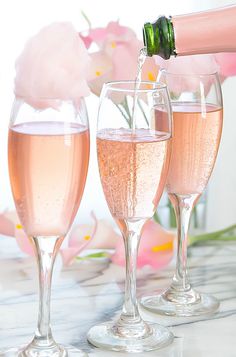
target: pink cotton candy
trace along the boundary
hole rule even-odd
[[[54,23],[42,29],[33,37],[27,42],[23,51],[16,62],[15,92],[16,96],[22,97],[41,98],[56,98],[64,100],[73,99],[89,95],[89,88],[87,84],[87,76],[89,61],[89,56],[83,41],[71,24],[66,23]],[[27,99],[28,103],[32,101],[34,107],[37,107],[37,100]],[[51,105],[45,100],[45,107]]]

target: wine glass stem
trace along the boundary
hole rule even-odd
[[[124,303],[121,315],[117,323],[115,324],[113,329],[116,334],[132,338],[142,337],[149,333],[150,333],[150,328],[142,319],[139,312],[136,294],[136,271],[137,259],[138,247],[140,239],[140,234],[144,221],[140,220],[135,222],[126,222],[127,227],[127,231],[124,235],[124,239],[126,260],[126,273],[125,290],[125,294]]]
[[[135,320],[138,316],[139,319],[139,314],[138,310],[136,294],[136,269],[137,253],[140,237],[137,233],[133,232],[129,232],[128,237],[124,237],[125,250],[126,258],[126,270],[125,293],[125,297],[122,314],[127,318]]]
[[[198,199],[201,194],[190,194],[186,195],[174,194],[170,193],[169,197],[174,208],[176,217],[178,234],[177,258],[176,269],[173,279],[171,287],[182,292],[189,291],[191,287],[188,279],[187,272],[187,256],[188,234],[189,224],[192,210]]]
[[[51,286],[52,275],[53,267],[57,253],[59,249],[63,239],[62,237],[60,238],[52,236],[50,237],[45,237],[42,236],[38,237],[33,237],[35,243],[36,251],[36,256],[38,265],[39,275],[39,304],[38,323],[36,333],[35,331],[34,344],[37,340],[37,343],[45,347],[53,343],[54,343],[52,336],[50,324],[50,308]]]

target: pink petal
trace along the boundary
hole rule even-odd
[[[99,28],[91,29],[88,34],[89,39],[98,45],[99,48],[101,49],[108,38],[115,40],[119,39],[120,40],[127,40],[133,38],[131,37],[136,37],[134,31],[127,27],[123,26],[120,25],[118,21],[116,22],[109,22],[106,28]]]
[[[15,227],[14,220],[9,218],[9,216],[5,212],[1,214],[0,215],[0,234],[8,236],[10,236],[14,237],[15,231]]]
[[[194,55],[192,56],[182,56],[174,58],[174,57],[166,61],[161,58],[157,56],[155,59],[156,63],[163,69],[166,69],[168,72],[178,74],[208,74],[219,71],[219,67],[216,61],[214,55]],[[176,92],[176,95],[180,91],[199,91],[199,81],[198,77],[186,76],[184,77],[174,78],[168,80],[168,85],[171,92]],[[205,92],[209,91],[212,83],[211,79],[204,79]]]
[[[225,77],[234,76],[236,75],[236,53],[220,53],[215,55],[216,60],[220,68],[220,74]]]
[[[110,39],[110,41],[112,40],[116,42],[126,42],[130,44],[130,46],[135,45],[136,41],[138,41],[135,33],[131,28],[124,26],[120,25],[119,22],[110,22],[107,26],[107,36],[106,40]],[[143,48],[143,43],[142,46]]]
[[[109,222],[105,220],[98,220],[97,223],[97,229],[93,238],[89,245],[89,249],[111,249],[115,248],[116,245],[118,240],[119,240],[121,235],[115,231],[115,230]]]
[[[20,249],[25,253],[29,255],[34,255],[34,251],[33,244],[34,244],[31,238],[28,237],[25,233],[20,223],[19,224],[19,219],[16,212],[12,211],[13,212],[6,212],[0,215],[0,233],[6,235],[15,237],[17,243]]]
[[[75,226],[72,231],[69,238],[68,243],[68,248],[62,249],[60,250],[63,261],[64,264],[67,265],[71,264],[74,258],[84,249],[89,245],[91,240],[93,239],[97,229],[97,221],[96,216],[92,213],[91,215],[94,220],[94,225],[88,225],[86,224]]]
[[[173,57],[166,61],[161,58],[157,56],[155,58],[156,64],[162,68],[166,69],[170,72],[182,74],[184,73],[189,74],[205,74],[214,72],[218,70],[219,68],[216,62],[214,55],[192,55],[188,56],[181,56]]]
[[[173,246],[174,234],[166,231],[158,224],[151,220],[145,224],[142,235],[139,248],[137,264],[138,268],[148,265],[154,268],[161,268],[167,265],[171,260],[173,256]],[[125,259],[124,244],[122,238],[117,244],[115,252],[112,258],[113,263],[120,265],[125,265]]]
[[[121,26],[118,21],[108,23],[107,27],[90,30],[88,36],[99,46],[100,50],[99,52],[91,54],[92,62],[90,67],[89,82],[90,87],[93,93],[100,95],[103,84],[108,81],[136,79],[137,59],[139,51],[143,46],[142,42],[138,40],[133,30],[128,27]],[[114,102],[118,104],[123,100],[124,95],[114,98]]]
[[[136,78],[137,72],[137,61],[139,50],[140,49],[139,42],[135,43],[137,44],[132,44],[132,45],[128,43],[117,44],[116,48],[114,50],[111,57],[112,58],[113,66],[114,76],[113,80],[132,80]]]
[[[96,52],[91,54],[91,60],[89,68],[89,72],[88,76],[89,84],[91,91],[98,96],[100,95],[102,88],[104,83],[112,80],[113,66],[111,58],[103,51],[99,51],[101,52]]]
[[[79,35],[82,40],[83,41],[86,48],[88,49],[92,43],[93,41],[93,40],[88,34],[87,36],[82,34],[81,32]]]
[[[97,29],[92,29],[89,31],[89,35],[90,39],[94,42],[100,47],[102,47],[104,41],[108,33],[108,32],[107,28],[95,28]]]
[[[156,81],[157,79],[157,78],[159,67],[156,63],[153,57],[147,57],[144,64],[142,71],[142,80],[147,81]]]
[[[104,51],[100,51],[91,54],[91,61],[89,67],[88,76],[89,80],[99,79],[102,76],[106,75],[106,73],[111,73],[113,66],[113,64],[111,59]]]
[[[34,254],[34,243],[31,238],[27,236],[23,229],[20,225],[17,225],[15,229],[15,235],[16,241],[20,249],[25,253],[31,256],[35,255]]]
[[[133,36],[134,32],[130,28],[123,26],[120,25],[118,21],[111,21],[113,22],[109,22],[106,29],[107,33],[113,33],[111,34],[118,36],[116,37],[121,37],[132,34]]]

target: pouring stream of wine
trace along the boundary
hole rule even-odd
[[[141,83],[142,71],[143,66],[145,62],[145,60],[147,56],[147,52],[145,47],[140,50],[138,58],[137,75],[135,79],[135,83],[133,103],[132,113],[131,128],[134,133],[136,126],[136,118],[138,102],[138,91],[140,87]]]

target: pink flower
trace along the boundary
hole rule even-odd
[[[94,41],[100,50],[104,47],[104,43],[110,43],[112,49],[116,47],[116,43],[112,43],[112,41],[117,41],[122,42],[136,39],[136,35],[135,35],[134,31],[127,27],[123,26],[120,25],[118,21],[114,22],[109,22],[107,26],[105,28],[101,28],[89,29],[88,35],[82,38],[85,39],[90,39],[90,46]]]
[[[218,53],[220,54],[215,54],[215,57],[218,64],[220,68],[220,74],[224,77],[235,76],[236,74],[236,53]]]
[[[168,60],[163,60],[160,56],[155,56],[155,60],[157,64],[163,69],[165,69],[169,72],[179,74],[205,74],[214,72],[218,70],[219,68],[216,62],[214,55],[194,55],[192,56],[182,56],[172,57]]]
[[[94,224],[88,225],[81,225],[75,226],[70,235],[68,241],[68,247],[64,248],[60,250],[63,260],[66,265],[70,264],[75,257],[91,242],[97,230],[97,220],[93,213],[92,217],[94,221]],[[5,212],[0,215],[0,233],[8,236],[15,237],[17,243],[19,247],[22,251],[28,255],[34,255],[34,249],[33,245],[32,238],[27,236],[23,229],[16,212]]]
[[[5,212],[1,214],[0,215],[0,234],[2,234],[7,236],[14,237],[15,235],[16,241],[20,249],[25,253],[29,255],[34,255],[33,244],[31,238],[28,237],[25,233],[21,224],[20,223],[17,213],[14,211],[10,211],[12,212]]]
[[[93,239],[97,229],[97,220],[94,214],[92,212],[92,217],[94,220],[94,225],[79,225],[74,227],[68,239],[68,247],[60,250],[63,261],[64,264],[67,265],[71,264],[76,256],[89,245],[91,240]]]
[[[110,249],[115,247],[117,240],[121,237],[115,231],[109,223],[104,220],[97,220],[96,216],[92,212],[92,216],[94,220],[94,225],[84,224],[76,225],[72,230],[69,236],[68,241],[68,248],[61,249],[61,254],[65,265],[69,265],[73,260],[80,252],[86,248],[91,249]]]
[[[220,54],[208,55],[200,55],[173,57],[169,60],[166,61],[156,55],[155,62],[161,69],[165,69],[169,72],[180,74],[205,74],[209,73],[218,72],[222,83],[226,77],[227,77],[236,75],[236,53],[218,53]],[[184,84],[187,90],[189,88],[192,89],[196,84],[192,79],[188,79],[188,86],[187,88],[185,80]],[[171,85],[173,89],[175,86]],[[176,87],[178,85],[176,82]]]
[[[94,43],[98,46],[98,51],[91,54],[92,62],[90,66],[89,81],[90,88],[95,95],[100,95],[103,83],[110,81],[123,80],[134,80],[137,74],[137,62],[140,49],[143,47],[143,43],[137,39],[136,35],[130,28],[120,25],[119,22],[110,22],[106,28],[99,28],[90,30],[87,37],[82,37],[86,44],[90,44]],[[153,58],[149,58],[144,67],[143,76],[142,80],[155,80],[158,68],[155,63]]]
[[[115,229],[113,227],[110,222],[102,219],[97,221],[97,228],[93,239],[90,243],[88,247],[90,249],[114,249],[117,243],[117,242],[120,238],[120,233],[117,233]]]
[[[89,76],[88,79],[90,88],[93,93],[98,96],[100,95],[102,88],[104,83],[111,81],[111,80],[113,73],[113,64],[111,58],[103,51],[99,52],[96,52],[91,54],[91,59]]]
[[[14,221],[13,221],[16,214],[11,212],[4,212],[0,214],[0,233],[3,235],[10,236],[14,236],[15,230],[15,226]]]
[[[20,249],[26,254],[32,256],[34,256],[34,243],[31,237],[28,237],[24,231],[23,228],[19,222],[15,227],[15,234],[16,241]]]
[[[148,265],[154,268],[161,268],[167,265],[171,260],[173,256],[174,248],[174,240],[175,236],[174,233],[169,232],[164,229],[158,224],[151,220],[145,224],[141,238],[139,247],[137,264],[138,268]],[[120,265],[125,265],[125,255],[123,239],[120,239],[116,245],[115,252],[112,257],[113,263]]]
[[[142,80],[145,81],[156,81],[159,69],[159,65],[155,63],[155,62],[154,58],[148,57],[145,60],[145,62],[142,69]]]
[[[75,257],[79,255],[85,248],[92,249],[115,249],[115,252],[112,256],[112,262],[121,265],[125,265],[125,257],[123,240],[120,233],[116,232],[110,223],[104,220],[98,220],[92,212],[93,224],[83,224],[75,225],[69,235],[67,246],[60,249],[60,252],[64,265],[68,265],[72,263]],[[140,244],[138,260],[138,268],[148,264],[154,268],[159,268],[163,267],[169,263],[173,256],[173,242],[175,235],[165,230],[158,224],[153,221],[148,221],[144,227]],[[28,255],[34,255],[34,249],[32,239],[26,235],[20,223],[16,212],[5,212],[0,215],[0,233],[9,236],[15,236],[17,244],[22,251]]]
[[[71,23],[54,23],[42,29],[33,37],[27,42],[23,51],[16,62],[15,92],[16,96],[22,97],[32,97],[27,101],[35,107],[39,104],[33,98],[56,98],[64,100],[77,98],[89,95],[89,88],[87,84],[87,77],[89,61],[89,56],[84,43],[74,28]],[[50,101],[45,101],[43,107],[50,107]],[[42,103],[39,107],[42,108]]]
[[[61,256],[64,264],[68,265],[72,263],[75,257],[79,255],[85,248],[94,249],[110,249],[115,247],[117,240],[120,236],[113,228],[110,223],[104,220],[97,220],[96,216],[92,212],[91,214],[94,224],[80,224],[73,227],[68,239],[68,246],[60,249]],[[0,215],[0,234],[8,236],[15,237],[18,245],[21,250],[28,255],[34,255],[34,250],[32,238],[27,236],[23,229],[16,212],[5,212]]]
[[[171,73],[180,75],[180,77],[169,77],[167,82],[170,92],[176,95],[181,91],[190,91],[199,92],[199,79],[188,75],[210,74],[218,71],[219,67],[215,59],[214,55],[195,55],[193,56],[187,56],[173,57],[166,61],[156,55],[155,61],[159,65],[161,69],[164,69]],[[205,92],[209,91],[212,83],[212,79],[202,77],[201,79],[202,83],[204,81]],[[188,76],[181,76],[182,74]],[[160,76],[160,81],[162,80]]]

